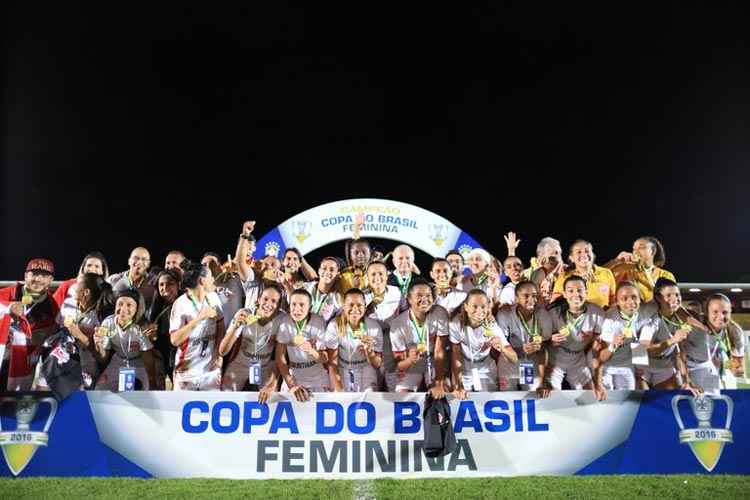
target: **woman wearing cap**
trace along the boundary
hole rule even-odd
[[[231,391],[256,390],[265,394],[276,389],[278,378],[273,356],[277,337],[281,327],[288,320],[287,314],[279,309],[283,293],[280,286],[274,283],[269,283],[264,288],[252,313],[248,308],[242,309],[235,315],[219,348],[220,355],[225,356],[231,352],[231,359],[224,374],[222,389]],[[233,351],[236,344],[237,348]]]
[[[93,273],[84,273],[75,285],[76,295],[76,307],[74,311],[68,310],[66,315],[57,317],[74,337],[79,348],[80,358],[84,389],[93,389],[99,376],[98,358],[94,338],[95,329],[100,326],[102,321],[114,312],[115,301],[111,286],[107,283],[102,275]]]
[[[291,392],[298,401],[307,401],[311,392],[331,392],[335,386],[335,375],[333,365],[328,363],[328,353],[338,348],[338,337],[326,333],[326,324],[322,317],[311,312],[312,298],[306,290],[296,290],[290,295],[289,315],[279,329],[276,339],[277,343],[275,355],[277,368],[284,382],[282,389]]]
[[[498,376],[497,365],[491,353],[493,349],[510,364],[515,365],[518,359],[516,353],[507,341],[503,332],[492,316],[492,309],[489,299],[482,290],[472,289],[469,293],[459,313],[450,320],[450,341],[452,345],[452,372],[456,396],[464,400],[467,396],[467,390],[480,391],[494,391],[498,389]],[[500,390],[510,390],[509,385]]]
[[[97,350],[107,366],[97,383],[97,388],[112,391],[131,390],[123,386],[121,374],[123,370],[135,369],[135,380],[134,390],[152,390],[157,388],[157,384],[152,354],[153,345],[138,325],[144,313],[145,308],[141,294],[136,289],[127,289],[116,294],[115,313],[103,320],[101,326],[96,329],[94,336]]]
[[[414,392],[419,390],[423,383],[428,390],[442,394],[444,390],[445,362],[445,347],[449,332],[447,312],[441,307],[434,304],[434,292],[427,281],[421,278],[412,282],[407,294],[409,308],[390,321],[390,339],[396,366],[397,379],[395,388],[396,392]]]
[[[658,308],[658,313],[653,316],[651,321],[642,328],[640,341],[646,343],[649,359],[649,365],[637,371],[643,388],[671,390],[682,388],[696,393],[699,389],[690,382],[686,366],[679,354],[679,346],[694,328],[705,329],[706,327],[692,317],[682,306],[681,294],[676,283],[665,278],[658,278],[654,288],[654,299]],[[680,373],[681,381],[677,380],[677,373]]]
[[[379,324],[376,320],[366,317],[365,294],[359,289],[350,289],[344,295],[341,313],[327,325],[326,338],[338,338],[338,348],[331,351],[329,355],[329,362],[334,370],[334,387],[336,391],[354,392],[377,391],[379,387],[378,378],[378,371],[382,363],[383,341],[383,335]]]
[[[617,289],[615,306],[610,308],[605,314],[600,341],[593,355],[597,357],[599,361],[594,374],[595,391],[599,399],[605,399],[608,390],[635,390],[636,386],[635,371],[633,360],[633,348],[637,347],[643,326],[652,320],[654,312],[653,308],[641,303],[640,292],[636,285],[631,282],[620,282]]]
[[[549,392],[540,389],[545,376],[546,358],[547,354],[544,345],[545,339],[549,339],[554,331],[550,315],[542,304],[537,286],[531,281],[521,281],[514,288],[516,297],[514,305],[500,309],[496,316],[497,324],[516,353],[518,359],[518,363],[511,363],[509,359],[503,356],[498,359],[498,385],[501,390],[540,390],[540,396],[545,397]]]
[[[312,302],[311,309],[313,313],[321,316],[326,322],[336,315],[341,307],[342,298],[337,289],[337,285],[339,274],[339,263],[337,259],[332,257],[326,257],[321,260],[317,275],[319,280],[305,283],[305,290],[310,294]]]
[[[637,239],[633,244],[633,253],[621,252],[616,259],[604,265],[611,270],[617,282],[626,281],[631,281],[637,286],[644,302],[650,302],[653,298],[653,292],[656,281],[660,278],[665,278],[676,282],[674,275],[670,272],[662,268],[667,260],[663,246],[657,238],[649,236],[644,236]]]
[[[38,346],[42,345],[45,339],[54,333],[57,327],[58,307],[49,289],[54,273],[54,264],[47,259],[35,258],[28,262],[24,276],[24,281],[0,290],[0,362],[3,372],[8,374],[7,391],[28,390],[32,388],[37,359],[34,354]]]
[[[586,280],[581,276],[574,274],[565,279],[562,285],[563,296],[552,303],[549,310],[554,332],[551,336],[551,367],[549,381],[550,388],[559,391],[565,378],[574,389],[594,389],[592,381],[592,373],[587,361],[586,353],[599,336],[604,318],[604,312],[595,304],[587,302],[588,293]]]
[[[224,321],[221,315],[221,306],[215,294],[214,277],[209,267],[185,260],[182,264],[183,272],[182,285],[185,291],[172,305],[170,313],[170,338],[172,345],[176,346],[175,365],[173,377],[174,390],[219,390],[221,383],[222,358],[219,354],[218,345],[224,336]]]
[[[89,273],[100,275],[106,280],[109,275],[109,271],[105,257],[99,252],[91,252],[85,256],[81,264],[77,277],[62,282],[53,295],[53,297],[59,308],[63,319],[68,316],[76,314],[78,302],[77,301],[77,286],[83,278],[84,274]]]
[[[732,372],[732,375],[741,375],[744,358],[745,340],[742,330],[731,319],[732,307],[730,299],[723,294],[717,293],[712,295],[707,299],[705,307],[705,330],[694,328],[690,330],[680,352],[687,366],[689,381],[709,394],[718,395],[721,388],[726,388],[722,383],[722,376],[727,372]]]
[[[564,283],[567,278],[575,275],[583,278],[586,284],[587,294],[586,301],[602,308],[607,308],[610,304],[614,304],[615,284],[614,276],[610,270],[594,264],[595,257],[591,243],[584,240],[577,240],[570,246],[569,258],[572,266],[556,279],[551,301],[556,300],[564,295]]]

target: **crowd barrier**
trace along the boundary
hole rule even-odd
[[[590,391],[558,391],[544,401],[527,392],[473,393],[466,401],[451,400],[452,418],[458,444],[453,453],[439,458],[427,458],[423,451],[423,394],[352,393],[316,394],[310,402],[298,403],[285,393],[274,394],[268,404],[257,403],[257,393],[205,392],[79,392],[59,403],[45,393],[2,393],[0,441],[4,458],[0,471],[3,476],[101,476],[284,479],[320,478],[343,479],[593,474],[750,473],[746,452],[750,443],[750,391],[729,390],[716,397],[695,398],[680,391],[613,391],[605,402],[596,402]]]

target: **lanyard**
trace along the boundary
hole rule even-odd
[[[128,331],[128,335],[127,350],[125,348],[122,342],[122,337],[124,336],[118,334],[119,341],[122,351],[125,355],[126,367],[129,368],[129,355],[132,332],[131,333],[130,328],[133,323],[134,322],[130,321],[120,330],[123,332]],[[115,319],[115,324],[116,328],[120,328]]]
[[[566,311],[566,325],[571,333],[575,333],[582,323],[584,319],[585,311],[574,321],[572,321],[572,316],[569,311]]]
[[[516,313],[522,325],[525,334],[522,340],[524,344],[528,343],[528,340],[538,336],[539,334],[539,324],[534,314],[532,312],[531,323],[531,327],[530,329],[525,319],[522,314],[518,312],[518,309],[516,309]]]
[[[326,301],[329,294],[327,293],[320,295],[317,285],[313,291],[313,297],[312,309],[315,314],[319,314],[322,307]]]
[[[418,344],[425,344],[425,340],[427,328],[426,319],[424,323],[421,328],[418,325],[417,321],[412,312],[410,312],[410,321],[417,333],[418,339]]]
[[[401,276],[397,273],[399,272],[395,272],[394,275],[395,276],[400,288],[402,296],[403,295],[405,295],[408,290],[412,277],[411,273],[406,279],[401,278]]]
[[[355,341],[358,341],[358,337],[356,337],[351,327],[347,321],[346,327],[347,331],[346,334],[349,340],[349,344],[348,349],[349,353],[348,360],[350,364],[350,368],[353,359],[354,349],[353,345]],[[359,338],[367,333],[364,328],[364,321],[361,321],[358,327]]]

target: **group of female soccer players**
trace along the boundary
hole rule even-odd
[[[313,392],[344,391],[428,391],[437,398],[449,393],[464,399],[469,391],[536,391],[541,398],[563,388],[591,389],[600,400],[611,390],[647,388],[718,392],[731,377],[742,374],[745,340],[742,330],[731,318],[731,301],[721,293],[710,296],[702,308],[684,307],[674,276],[664,269],[664,249],[653,237],[637,238],[631,250],[602,266],[596,264],[591,242],[575,240],[565,259],[558,240],[543,238],[529,267],[514,255],[519,242],[512,232],[506,236],[508,256],[501,262],[481,248],[464,255],[453,250],[421,272],[415,265],[413,249],[401,244],[384,256],[363,239],[353,238],[345,245],[345,258],[324,257],[315,270],[295,248],[255,260],[254,222],[245,222],[234,255],[224,260],[210,252],[194,263],[175,250],[167,255],[163,271],[150,273],[150,256],[144,247],[132,250],[127,271],[110,276],[105,257],[97,253],[86,256],[77,275],[52,294],[38,288],[28,270],[22,291],[13,291],[24,303],[5,301],[5,314],[22,315],[28,312],[27,290],[38,302],[46,292],[57,308],[57,320],[77,340],[83,373],[83,389],[122,389],[122,370],[135,371],[136,388],[149,389],[258,391],[263,402],[275,391],[289,391],[302,402]],[[45,387],[37,372],[36,378],[6,377],[9,390]]]

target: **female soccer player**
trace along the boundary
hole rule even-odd
[[[342,298],[337,289],[337,285],[339,274],[339,263],[337,259],[332,257],[326,257],[321,260],[318,271],[318,280],[306,283],[304,287],[311,296],[312,300],[312,304],[311,309],[313,313],[319,315],[327,322],[338,313],[341,307]]]
[[[666,261],[664,248],[660,241],[654,237],[644,236],[634,241],[632,253],[621,252],[615,260],[609,262],[605,266],[613,272],[616,282],[631,281],[638,287],[644,302],[650,302],[653,298],[653,292],[656,281],[660,278],[665,278],[676,282],[674,275],[670,272],[662,268]]]
[[[564,295],[564,283],[567,278],[574,275],[583,278],[586,284],[587,294],[586,301],[604,309],[614,303],[615,285],[614,277],[609,269],[595,265],[595,257],[591,243],[584,240],[577,240],[570,246],[569,258],[571,267],[559,276],[555,284],[551,300],[554,301]]]

